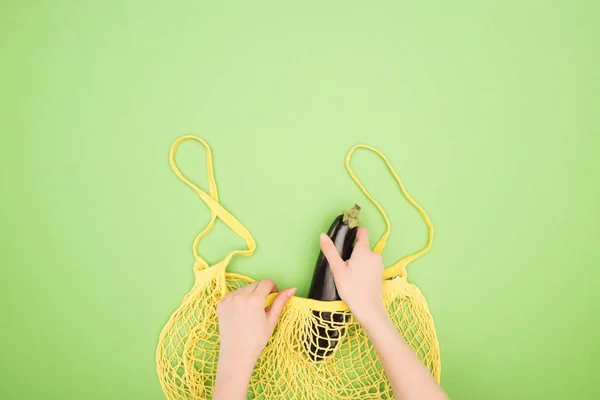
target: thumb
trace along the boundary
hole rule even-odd
[[[296,292],[296,288],[287,288],[279,293],[275,298],[272,303],[267,313],[267,320],[271,330],[273,330],[285,305],[289,300]]]

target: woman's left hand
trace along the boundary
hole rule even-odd
[[[258,357],[266,345],[277,323],[279,317],[286,303],[296,292],[296,288],[288,288],[278,294],[269,308],[265,309],[266,297],[271,293],[277,292],[277,287],[271,279],[264,279],[229,293],[222,299],[217,308],[220,338],[220,351],[213,399],[245,398],[251,374]]]
[[[229,293],[222,299],[217,308],[220,337],[221,352],[226,354],[233,353],[238,357],[256,360],[266,345],[275,327],[283,307],[295,292],[295,288],[288,288],[277,295],[269,309],[265,310],[266,296],[279,290],[271,279],[265,279],[259,282],[255,282],[244,287]]]

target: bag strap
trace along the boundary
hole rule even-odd
[[[410,204],[418,210],[428,229],[428,243],[422,250],[406,256],[397,261],[396,263],[384,270],[383,277],[385,279],[392,278],[399,275],[403,275],[406,267],[409,263],[423,255],[429,251],[433,244],[434,228],[432,223],[425,211],[413,198],[406,190],[404,185],[398,175],[385,155],[375,148],[362,144],[353,147],[348,151],[345,162],[346,168],[353,180],[361,190],[376,207],[383,217],[387,228],[372,250],[381,254],[386,245],[391,229],[391,225],[386,213],[381,206],[365,188],[352,169],[350,163],[353,153],[360,148],[366,149],[374,153],[384,161],[388,169],[392,174],[399,186],[401,191]]]
[[[209,264],[198,253],[197,249],[200,242],[213,228],[217,218],[221,219],[230,229],[245,241],[247,249],[243,250],[235,250],[231,252],[221,261],[227,264],[232,257],[237,254],[244,256],[249,256],[253,254],[256,248],[256,244],[253,237],[243,224],[221,205],[219,201],[217,187],[214,175],[212,156],[210,146],[202,139],[196,136],[190,135],[179,137],[174,143],[170,151],[170,163],[176,175],[185,183],[195,191],[211,210],[211,218],[208,224],[196,237],[193,244],[193,252],[196,262],[195,266],[199,269],[209,268]],[[192,182],[181,172],[175,160],[175,156],[180,144],[187,140],[194,140],[200,142],[204,147],[206,151],[206,162],[208,174],[209,189],[209,193],[207,193]]]

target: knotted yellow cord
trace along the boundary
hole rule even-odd
[[[224,223],[246,242],[247,250],[236,250],[227,255],[224,261],[228,262],[236,253],[245,256],[249,256],[253,254],[256,248],[255,240],[249,231],[219,203],[217,188],[214,173],[211,150],[209,146],[203,139],[190,135],[180,137],[174,143],[170,152],[170,162],[173,169],[178,177],[195,191],[211,210],[211,220],[205,229],[198,234],[193,244],[193,253],[196,259],[197,267],[202,268],[208,267],[208,263],[201,257],[197,253],[198,246],[202,238],[211,231],[214,226],[217,217],[221,219]],[[187,178],[180,170],[175,160],[175,155],[180,144],[187,140],[195,140],[201,143],[205,147],[206,153],[206,161],[208,173],[209,187],[209,194],[202,190]]]
[[[211,151],[206,141],[194,136],[183,136],[174,143],[170,156],[171,164],[177,176],[193,189],[211,210],[211,221],[194,240],[195,284],[171,317],[161,332],[156,353],[157,371],[164,393],[168,399],[209,399],[212,395],[219,349],[218,324],[215,307],[226,293],[254,281],[250,277],[226,272],[226,267],[235,254],[250,256],[257,246],[250,232],[220,204],[213,172]],[[256,364],[249,388],[248,399],[393,399],[391,388],[372,346],[365,333],[342,301],[329,302],[293,297],[284,308],[276,329]],[[433,227],[425,212],[406,191],[398,176],[385,156],[374,148],[360,144],[351,149],[346,158],[346,167],[352,178],[383,215],[387,228],[373,250],[382,252],[391,229],[389,221],[383,209],[364,187],[350,167],[350,159],[356,149],[363,148],[373,151],[384,160],[406,198],[421,213],[429,230],[429,242],[423,250],[405,257],[385,270],[383,278],[400,277],[383,281],[384,302],[396,327],[438,381],[440,376],[439,347],[432,318],[424,298],[418,288],[407,282],[405,268],[408,263],[424,254],[432,247]],[[214,226],[217,217],[246,241],[246,250],[234,250],[222,260],[211,266],[197,254],[198,243]],[[209,193],[204,192],[182,174],[175,161],[175,154],[179,144],[188,139],[198,141],[205,147],[208,171]],[[343,321],[334,327],[343,333],[338,342],[327,346],[328,353],[321,361],[314,361],[315,352],[324,350],[319,343],[335,340],[319,336],[332,327],[332,320]]]
[[[378,150],[370,146],[359,144],[351,148],[347,154],[345,161],[346,168],[352,178],[357,185],[381,213],[386,224],[386,230],[374,247],[373,251],[381,254],[385,246],[391,230],[391,225],[386,213],[381,206],[364,187],[352,169],[350,165],[351,158],[356,149],[363,148],[371,151],[378,155],[385,163],[388,169],[392,174],[406,199],[418,210],[428,228],[428,242],[425,248],[417,252],[404,257],[392,266],[385,269],[384,274],[384,279],[390,278],[403,274],[406,266],[411,262],[428,252],[432,246],[433,242],[434,230],[433,224],[425,211],[406,190],[404,185],[400,178],[385,155]]]

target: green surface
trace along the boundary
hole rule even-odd
[[[454,399],[598,399],[597,376],[600,363],[600,118],[599,7],[596,1],[308,2],[90,1],[17,1],[0,4],[0,61],[1,293],[0,399],[162,399],[153,354],[160,329],[192,284],[191,241],[210,215],[200,200],[175,177],[168,166],[168,149],[178,135],[198,132],[212,144],[222,202],[254,232],[259,246],[254,258],[236,260],[231,269],[258,278],[270,276],[281,286],[295,285],[305,295],[318,249],[318,233],[326,228],[333,215],[357,201],[363,208],[363,222],[376,234],[383,232],[382,220],[344,172],[343,159],[348,147],[361,141],[381,148],[395,165],[410,191],[429,213],[438,231],[432,253],[410,266],[408,278],[424,291],[434,315],[441,344],[443,386]],[[425,229],[375,157],[362,151],[356,155],[356,170],[387,209],[394,226],[385,258],[387,263],[425,244]],[[213,261],[241,243],[221,225],[200,248]],[[185,171],[206,186],[201,147],[186,142],[179,157]]]

